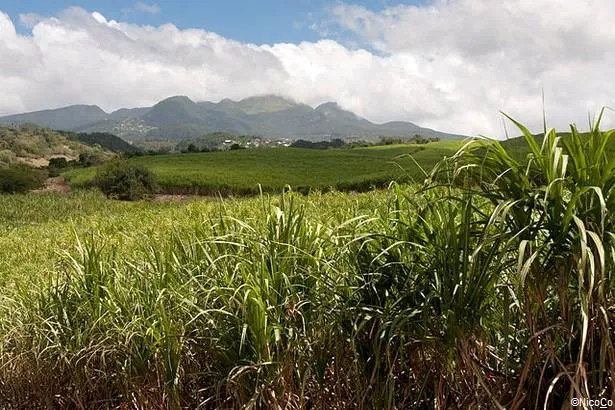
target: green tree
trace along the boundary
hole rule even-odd
[[[126,161],[113,161],[99,168],[94,180],[94,184],[108,197],[116,199],[133,201],[143,199],[152,195],[157,190],[157,185],[154,174],[150,171],[143,167],[132,164]]]

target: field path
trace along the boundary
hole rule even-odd
[[[44,184],[44,187],[31,192],[40,193],[46,192],[65,193],[70,193],[71,189],[62,175],[57,177],[47,178]]]

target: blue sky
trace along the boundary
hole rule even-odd
[[[124,107],[148,106],[172,95],[185,95],[196,101],[219,101],[225,98],[240,99],[256,95],[277,94],[314,106],[331,101],[374,122],[405,120],[426,127],[463,134],[493,134],[502,132],[501,111],[524,121],[531,129],[542,130],[542,95],[544,91],[548,124],[565,129],[569,123],[587,124],[587,115],[605,106],[615,107],[615,82],[610,81],[615,60],[614,0],[507,0],[503,2],[488,0],[109,0],[0,0],[0,116],[76,104],[96,104],[108,112]]]
[[[15,22],[19,22],[19,13],[35,13],[46,17],[56,15],[70,6],[78,6],[90,11],[98,11],[107,18],[140,24],[159,25],[170,22],[180,28],[201,28],[235,40],[259,44],[284,42],[317,41],[321,36],[315,31],[310,29],[310,25],[319,22],[329,8],[342,2],[327,0],[161,0],[128,1],[110,0],[106,1],[26,0],[15,1],[0,0],[0,9],[9,15]],[[347,3],[362,6],[374,11],[379,11],[389,6],[404,4],[418,4],[420,0],[352,0]],[[28,28],[17,25],[18,32],[26,32]],[[149,7],[139,7],[138,3],[144,4]]]

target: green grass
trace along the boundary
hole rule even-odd
[[[136,157],[130,161],[148,168],[156,174],[159,183],[164,192],[189,193],[203,193],[228,192],[242,194],[259,192],[259,183],[264,192],[280,192],[287,184],[297,190],[306,191],[310,189],[326,190],[331,189],[364,191],[374,186],[384,187],[392,180],[405,181],[423,181],[425,173],[406,155],[411,153],[417,163],[427,171],[445,156],[452,156],[463,144],[459,141],[445,141],[421,145],[398,145],[351,149],[314,150],[294,148],[257,149],[220,152]],[[76,169],[63,174],[72,185],[79,186],[88,185],[95,173],[95,169]]]
[[[109,200],[96,190],[77,190],[68,195],[54,194],[28,194],[0,195],[0,283],[6,283],[16,280],[38,282],[47,278],[50,272],[56,272],[67,251],[74,250],[78,239],[94,236],[109,243],[120,244],[125,255],[137,250],[142,242],[160,242],[172,231],[190,230],[208,218],[226,214],[247,219],[254,219],[253,210],[261,206],[261,199],[226,199],[222,201],[214,199],[202,199],[181,203],[143,201],[133,202]],[[355,208],[373,212],[386,195],[382,191],[349,197],[340,193],[311,196],[307,203],[315,216],[322,216],[323,221],[330,217],[339,223]],[[327,214],[319,215],[322,209],[327,209]]]
[[[302,195],[289,193],[242,199],[200,199],[181,204],[110,201],[92,190],[66,196],[0,195],[0,408],[190,408],[303,409],[356,408],[360,409],[487,408],[567,408],[571,398],[613,397],[615,366],[615,162],[607,147],[615,132],[601,132],[597,126],[585,137],[574,130],[566,140],[550,130],[541,145],[519,123],[529,160],[521,164],[498,142],[475,141],[444,164],[456,178],[447,185],[392,185],[389,189],[351,195],[337,192]],[[364,157],[396,152],[397,147],[362,150]]]

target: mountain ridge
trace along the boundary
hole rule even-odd
[[[18,124],[31,123],[58,130],[78,132],[105,132],[114,134],[128,140],[158,139],[162,138],[176,140],[199,137],[212,132],[223,132],[264,137],[317,140],[331,138],[376,138],[382,136],[409,138],[417,134],[427,137],[437,137],[443,139],[464,138],[462,135],[450,134],[422,127],[407,121],[392,121],[380,124],[374,123],[342,107],[336,102],[326,102],[314,108],[283,96],[270,94],[250,97],[237,101],[228,98],[216,102],[202,101],[196,102],[186,96],[179,95],[166,98],[149,107],[123,108],[107,113],[96,105],[77,105],[0,117],[0,124]]]

